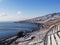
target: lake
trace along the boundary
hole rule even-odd
[[[33,28],[37,28],[37,25],[35,24],[23,23],[19,23],[7,22],[0,22],[0,39],[8,38],[8,37],[16,35],[18,32],[26,30],[32,30]]]

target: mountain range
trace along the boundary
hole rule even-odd
[[[28,19],[23,21],[19,21],[19,23],[33,23],[38,24],[42,23],[47,25],[51,25],[59,21],[60,21],[60,13],[51,13],[53,14],[48,14],[44,16],[38,17],[32,19]]]

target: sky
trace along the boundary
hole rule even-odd
[[[0,0],[0,22],[3,21],[17,21],[29,19],[36,17],[43,16],[47,14],[58,12],[60,12],[60,0]]]

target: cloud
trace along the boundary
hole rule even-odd
[[[8,15],[4,12],[0,14],[0,16],[4,16]]]
[[[8,15],[8,14],[4,12],[0,14],[0,23],[2,21],[6,21],[4,22],[9,21],[19,21],[28,19],[36,17],[37,16],[31,16],[27,15],[29,16],[23,15],[22,16],[21,11],[17,11],[17,14],[15,15]]]
[[[17,15],[21,15],[21,11],[17,11]]]
[[[21,11],[17,11],[16,13],[18,14],[14,15],[9,15],[5,12],[0,13],[0,21],[17,21],[24,20],[25,19],[23,15],[21,15]]]
[[[5,16],[0,16],[0,21],[18,21],[20,17],[18,16],[11,16],[7,15]]]
[[[15,16],[10,15],[6,15],[4,16],[0,16],[0,23],[2,21],[6,21],[4,22],[9,21],[19,21],[29,19],[36,17],[34,16],[30,16],[18,15],[13,15]]]
[[[16,21],[23,20],[23,16],[21,15],[8,15],[5,13],[1,13],[0,16],[0,21]]]

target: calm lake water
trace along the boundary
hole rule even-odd
[[[26,30],[30,30],[34,28],[37,28],[37,25],[33,24],[23,23],[19,23],[7,22],[0,22],[0,39],[2,39],[15,35],[20,31],[22,30],[22,31]]]

